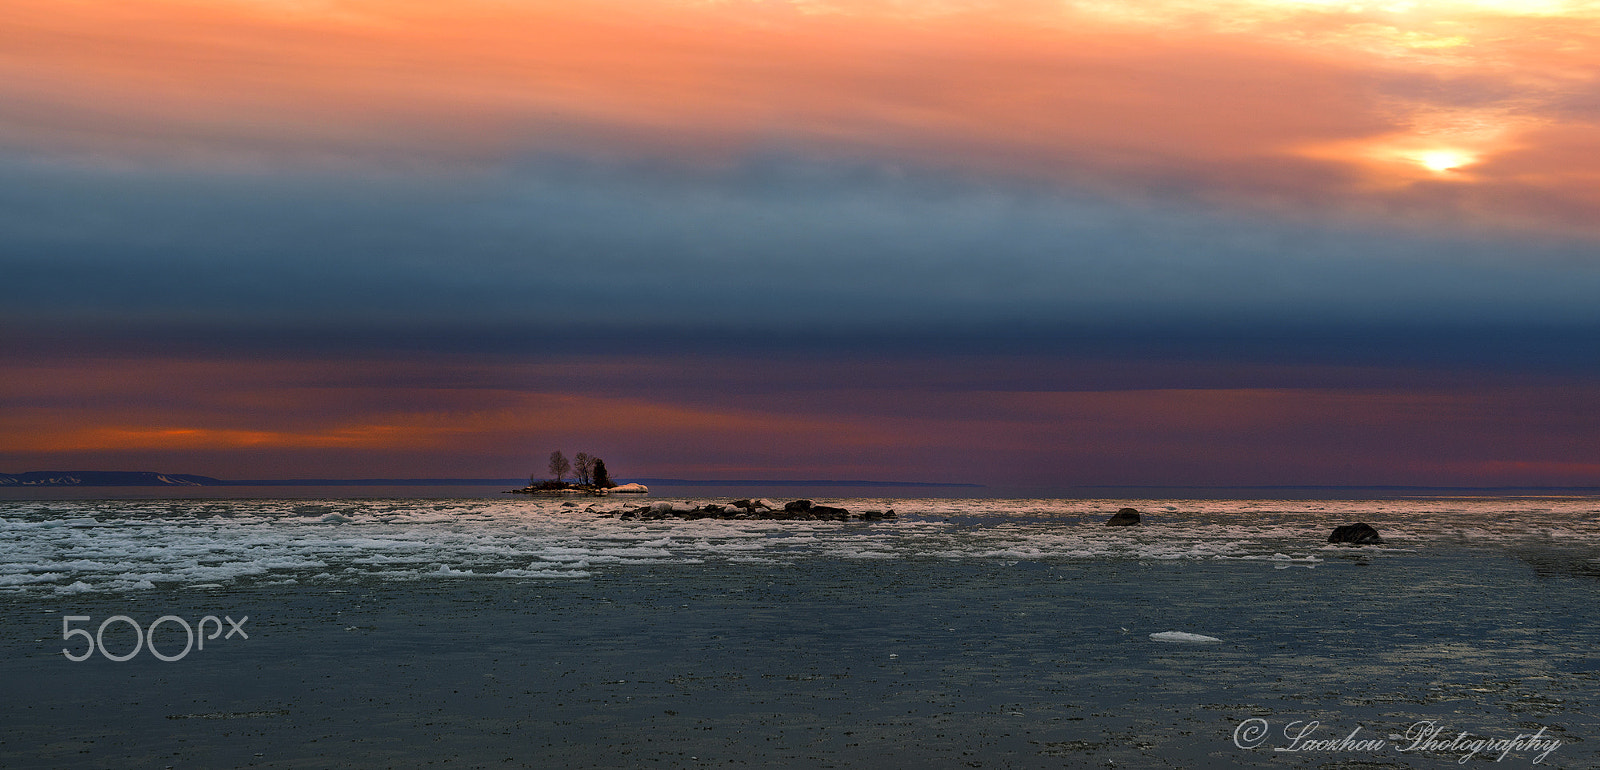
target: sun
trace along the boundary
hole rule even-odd
[[[1475,158],[1469,154],[1458,150],[1441,149],[1421,152],[1414,159],[1425,168],[1436,173],[1443,173],[1460,168],[1473,162]]]

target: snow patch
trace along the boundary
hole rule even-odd
[[[1150,633],[1149,638],[1154,641],[1184,643],[1205,643],[1222,642],[1219,638],[1192,633],[1173,631]]]

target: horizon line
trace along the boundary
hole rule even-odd
[[[796,480],[778,479],[713,479],[707,480],[639,477],[614,479],[620,483],[636,483],[666,486],[724,486],[747,485],[820,486],[935,487],[953,487],[984,488],[984,484],[945,482],[805,479]],[[378,478],[374,479],[307,479],[217,480],[228,485],[303,485],[307,486],[368,485],[512,485],[527,484],[528,478]]]
[[[143,471],[48,470],[17,473],[0,473],[0,487],[27,486],[144,486],[148,485],[197,486],[413,486],[439,485],[520,486],[530,483],[528,477],[473,478],[455,477],[401,478],[316,478],[226,479],[196,474]],[[897,481],[847,479],[696,479],[629,477],[616,479],[620,483],[637,483],[667,486],[731,486],[740,485],[807,486],[927,487],[984,488],[983,484],[952,482]],[[64,477],[88,477],[73,483],[50,483]],[[45,483],[29,483],[21,480],[30,477],[50,480]],[[5,484],[6,477],[21,483]]]
[[[151,486],[150,480],[162,477],[180,481],[154,484],[160,486],[406,486],[520,486],[528,483],[528,477],[494,478],[434,477],[430,478],[333,478],[225,479],[193,474],[140,471],[31,471],[20,473],[0,473],[0,488],[47,486]],[[1505,484],[1477,486],[1426,484],[1118,484],[1000,484],[998,489],[1116,490],[1123,491],[1145,490],[1338,491],[1363,490],[1399,492],[1504,492],[1525,491],[1598,493],[1600,485]],[[990,485],[966,482],[896,481],[852,479],[693,479],[656,477],[617,478],[618,483],[637,483],[664,486],[785,486],[988,489]],[[87,483],[3,483],[6,477],[18,481],[25,477],[54,476],[102,476]],[[116,480],[104,477],[125,477]],[[130,477],[144,477],[137,481]]]

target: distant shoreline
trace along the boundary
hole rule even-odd
[[[93,471],[36,471],[19,474],[0,474],[0,488],[131,486],[174,487],[252,486],[526,486],[528,478],[380,478],[358,479],[221,479],[191,474],[172,474],[149,472]],[[983,484],[938,482],[855,480],[700,480],[653,478],[618,478],[617,483],[638,483],[656,486],[771,486],[965,488],[984,488]]]

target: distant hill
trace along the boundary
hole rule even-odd
[[[45,486],[53,487],[66,486],[202,486],[223,485],[227,483],[214,478],[188,474],[167,474],[139,471],[34,471],[18,474],[0,473],[0,487]]]

